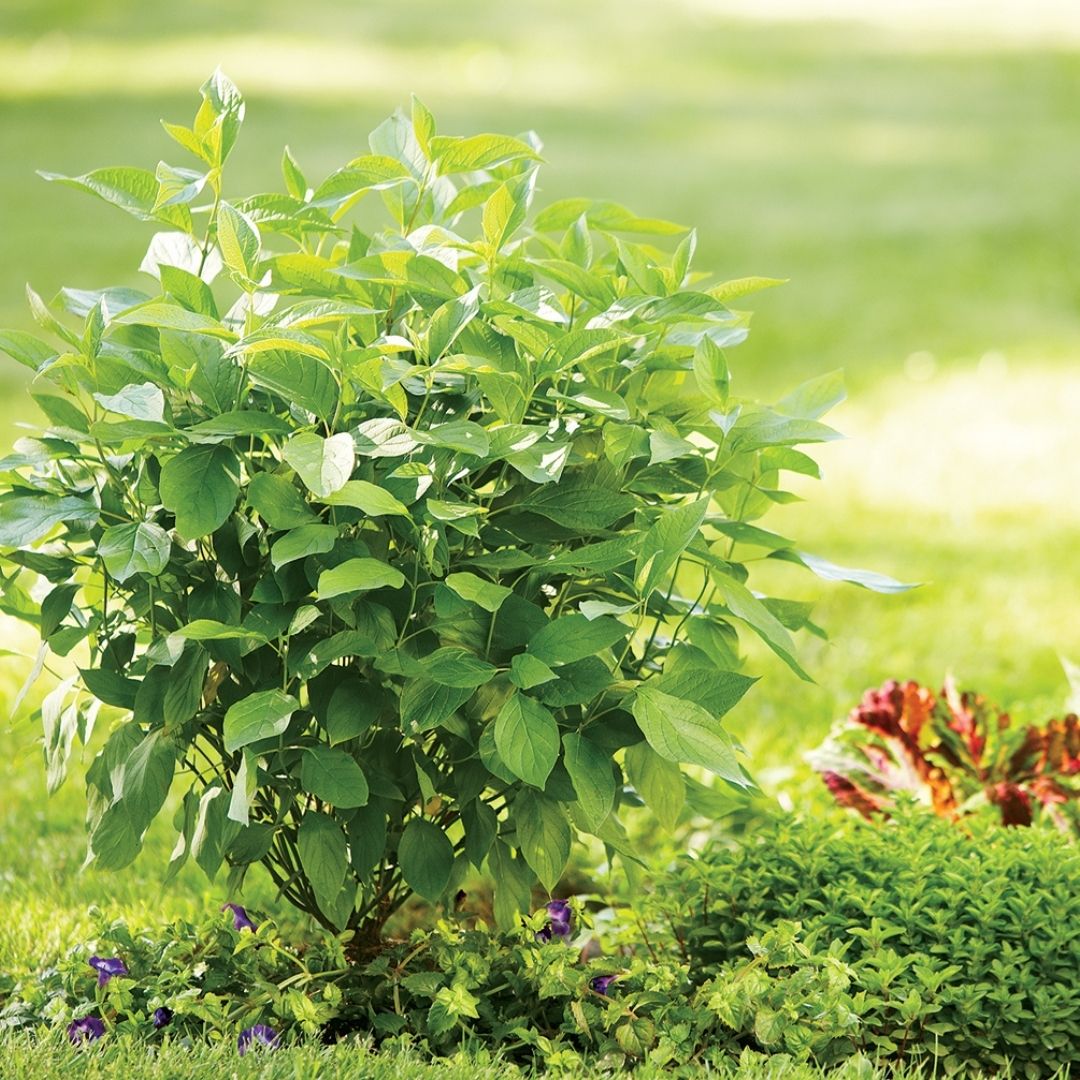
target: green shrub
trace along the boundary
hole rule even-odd
[[[747,586],[747,555],[768,555],[889,592],[895,581],[839,569],[748,523],[787,498],[780,472],[818,473],[799,445],[835,437],[818,418],[843,396],[836,374],[813,380],[771,408],[733,397],[724,349],[746,337],[748,317],[727,303],[770,282],[752,278],[708,287],[691,267],[695,234],[606,202],[570,198],[532,214],[539,156],[536,136],[440,136],[422,104],[379,125],[365,154],[313,185],[286,151],[283,193],[224,198],[223,171],[245,112],[238,89],[218,72],[207,82],[193,127],[165,126],[196,167],[111,168],[54,180],[98,196],[159,228],[142,263],[150,288],[62,289],[51,309],[31,290],[32,313],[58,345],[15,330],[0,335],[0,346],[36,373],[31,392],[50,424],[0,465],[0,544],[6,564],[0,608],[38,626],[42,659],[88,646],[90,662],[50,694],[41,711],[50,789],[62,782],[74,739],[87,740],[100,702],[125,712],[88,774],[90,855],[108,869],[131,862],[178,773],[187,777],[173,871],[190,856],[211,876],[228,863],[231,891],[261,861],[285,897],[329,927],[376,931],[411,890],[434,902],[453,894],[471,864],[495,878],[495,916],[505,926],[528,907],[534,879],[554,890],[579,831],[630,855],[618,814],[626,781],[669,826],[685,800],[680,764],[706,767],[739,789],[751,784],[720,721],[754,681],[739,671],[738,628],[757,634],[801,676],[791,632],[809,624],[809,604],[762,598]],[[344,218],[374,192],[391,219],[368,234]],[[681,238],[672,253],[622,237]]]
[[[801,924],[799,939],[822,962],[842,963],[850,973],[852,1007],[860,1021],[850,1043],[876,1059],[922,1061],[934,1055],[949,1072],[977,1066],[993,1071],[1009,1061],[1025,1074],[1037,1077],[1080,1058],[1080,849],[1052,829],[995,830],[991,824],[969,832],[929,814],[917,814],[886,825],[787,822],[759,834],[742,848],[713,847],[699,859],[685,862],[657,888],[656,901],[664,918],[672,921],[687,952],[695,980],[705,981],[745,956],[746,941],[789,919]]]

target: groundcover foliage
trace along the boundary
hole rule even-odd
[[[411,890],[434,902],[451,893],[472,864],[495,879],[495,916],[504,926],[529,905],[531,887],[555,888],[578,832],[632,858],[617,811],[641,799],[669,826],[687,795],[680,765],[704,766],[738,789],[751,784],[720,721],[754,681],[740,671],[738,632],[756,633],[801,676],[791,632],[809,624],[809,605],[762,597],[747,587],[747,555],[791,560],[825,577],[891,590],[896,582],[831,566],[749,522],[787,499],[780,472],[817,473],[798,445],[835,437],[818,418],[843,395],[837,375],[818,378],[770,408],[733,397],[724,349],[745,338],[748,320],[727,302],[770,282],[754,278],[708,287],[690,267],[695,234],[606,202],[570,198],[532,213],[540,148],[535,136],[442,136],[419,101],[372,132],[369,151],[313,185],[287,150],[282,161],[285,193],[226,198],[222,174],[245,113],[238,88],[216,72],[191,127],[164,125],[196,165],[104,169],[52,180],[93,194],[157,227],[141,265],[146,287],[64,288],[50,305],[30,290],[31,309],[50,340],[9,330],[0,345],[35,373],[31,391],[49,424],[1,463],[2,609],[37,625],[43,641],[39,661],[87,647],[90,661],[49,695],[41,710],[50,789],[61,784],[74,740],[87,741],[101,703],[124,713],[88,772],[89,855],[106,869],[130,863],[177,774],[187,779],[171,873],[192,856],[211,877],[226,863],[231,890],[261,861],[285,897],[329,927],[376,929]],[[389,225],[346,225],[348,214],[381,198]],[[670,254],[625,234],[673,240]]]
[[[1078,1062],[1074,1033],[1080,1018],[1080,936],[1075,886],[1080,860],[1074,844],[1049,827],[1006,831],[985,822],[971,835],[923,811],[879,827],[853,821],[774,823],[742,850],[717,848],[698,860],[685,860],[629,909],[610,909],[595,901],[554,902],[502,935],[461,918],[441,920],[350,964],[340,935],[316,930],[298,948],[282,938],[272,922],[235,907],[195,925],[181,920],[146,932],[101,916],[94,934],[41,972],[0,974],[0,1032],[42,1033],[43,1024],[67,1033],[85,1051],[118,1061],[128,1045],[203,1049],[216,1044],[248,1051],[362,1039],[389,1052],[411,1046],[428,1055],[497,1051],[504,1063],[557,1075],[672,1074],[812,1075],[800,1063],[854,1076],[901,1075],[906,1067],[930,1075],[1049,1076]]]

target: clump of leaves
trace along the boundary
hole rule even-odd
[[[836,437],[818,418],[843,395],[837,374],[814,379],[772,408],[735,398],[724,350],[747,336],[747,317],[728,303],[769,282],[754,278],[710,286],[691,267],[695,233],[606,202],[570,198],[533,212],[540,144],[534,135],[445,137],[419,101],[372,132],[369,150],[315,184],[286,150],[283,193],[225,197],[223,174],[245,112],[239,90],[220,72],[207,81],[193,126],[164,125],[196,167],[110,168],[52,180],[91,193],[158,228],[140,265],[148,288],[63,289],[50,306],[30,291],[33,315],[57,345],[16,330],[2,333],[0,346],[35,373],[31,392],[49,422],[1,463],[2,609],[38,626],[46,656],[89,648],[78,677],[61,683],[41,708],[50,789],[60,785],[75,737],[86,742],[101,702],[125,713],[88,772],[90,856],[107,869],[130,863],[177,775],[187,778],[170,875],[191,856],[212,877],[227,863],[231,892],[260,861],[286,898],[330,927],[375,931],[411,891],[434,902],[453,894],[471,864],[495,879],[495,916],[504,926],[529,907],[533,882],[554,890],[578,832],[633,858],[617,814],[631,787],[670,826],[685,799],[681,765],[706,767],[739,790],[751,783],[720,720],[754,682],[740,670],[739,633],[755,633],[802,677],[791,632],[809,625],[809,605],[760,596],[748,586],[748,558],[766,556],[890,592],[897,582],[832,566],[750,522],[787,499],[781,472],[818,475],[801,445]],[[360,226],[348,214],[381,199],[390,223]],[[625,235],[678,239],[670,253]]]
[[[718,979],[722,1001],[740,998],[730,968],[744,957],[748,939],[771,932],[787,919],[801,924],[797,943],[816,959],[821,978],[830,977],[860,1021],[857,1027],[829,1029],[878,1062],[921,1064],[929,1071],[968,1075],[974,1070],[997,1072],[1011,1064],[1017,1076],[1047,1076],[1080,1061],[1075,1033],[1080,1023],[1080,892],[1080,849],[1052,828],[1003,829],[990,820],[973,818],[965,831],[931,814],[899,811],[888,827],[873,826],[847,814],[842,820],[780,821],[742,846],[714,845],[698,859],[686,859],[659,883],[643,916],[659,925],[670,922],[687,951],[693,980]],[[766,1028],[776,1018],[769,1010],[768,984],[752,1002]],[[817,991],[815,998],[825,1008],[829,995]],[[801,1000],[795,995],[787,1004],[797,1010]]]
[[[1074,713],[1039,726],[1015,727],[1010,717],[975,692],[959,692],[950,678],[939,695],[915,683],[888,682],[879,690],[868,690],[859,705],[808,758],[840,804],[858,810],[864,817],[887,816],[901,795],[932,808],[938,814],[954,820],[989,811],[1005,825],[1030,825],[1041,815],[1062,830],[1080,835],[1080,721]]]
[[[578,908],[569,934],[544,937],[545,908],[505,935],[442,921],[385,946],[362,964],[346,964],[342,936],[323,931],[308,934],[302,951],[285,942],[271,921],[221,915],[195,924],[181,920],[149,930],[136,931],[121,920],[99,919],[95,933],[41,973],[0,974],[0,1033],[38,1030],[43,1024],[68,1031],[72,1043],[133,1038],[146,1042],[206,1039],[244,1046],[290,1044],[306,1039],[331,1042],[360,1034],[382,1045],[419,1045],[428,1054],[448,1055],[467,1047],[487,1049],[509,1062],[579,1075],[620,1070],[643,1061],[668,1069],[730,1066],[746,1045],[821,1063],[850,1057],[857,1021],[852,1012],[845,966],[833,957],[812,955],[798,940],[798,927],[783,923],[749,944],[742,957],[701,988],[691,983],[685,958],[677,948],[649,952],[636,929],[606,913],[604,929],[593,936],[587,912]],[[103,963],[114,973],[103,980],[98,971]]]

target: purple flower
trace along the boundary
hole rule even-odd
[[[233,914],[234,929],[238,931],[247,930],[254,932],[256,928],[255,924],[251,921],[244,907],[238,904],[229,902],[223,905],[221,911],[230,910]]]
[[[67,1032],[70,1042],[75,1045],[92,1042],[101,1038],[105,1033],[105,1025],[100,1018],[93,1016],[88,1016],[75,1020],[68,1026]]]
[[[244,1030],[239,1035],[237,1044],[238,1052],[242,1056],[253,1047],[263,1046],[269,1049],[278,1049],[280,1045],[280,1037],[274,1029],[267,1025],[258,1024]]]
[[[154,1010],[152,1021],[155,1029],[160,1029],[168,1025],[171,1021],[173,1017],[173,1012],[167,1007],[160,1007]]]
[[[88,960],[91,967],[98,971],[98,986],[103,988],[114,976],[125,976],[129,973],[126,965],[122,959],[118,957],[108,958],[93,956]]]
[[[616,980],[617,976],[613,975],[607,975],[605,976],[598,976],[591,979],[589,985],[591,990],[598,994],[606,996],[612,983]]]
[[[567,900],[554,900],[545,905],[548,916],[548,922],[541,930],[536,933],[536,940],[543,942],[548,942],[557,937],[566,941],[572,936],[572,908]]]

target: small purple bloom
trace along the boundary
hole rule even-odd
[[[258,1024],[244,1030],[240,1033],[237,1044],[239,1054],[244,1056],[253,1046],[257,1047],[261,1046],[271,1049],[278,1049],[280,1045],[280,1037],[276,1031],[268,1025]]]
[[[88,960],[91,967],[98,971],[98,987],[105,986],[114,976],[125,976],[129,973],[126,965],[122,959],[118,957],[108,958],[93,956]]]
[[[607,995],[610,987],[617,977],[614,975],[607,975],[605,976],[598,976],[591,979],[589,984],[591,989],[596,993],[602,995]]]
[[[101,1038],[105,1033],[105,1025],[100,1018],[93,1016],[86,1016],[71,1023],[68,1027],[67,1032],[70,1042],[75,1045],[92,1042]]]
[[[537,941],[548,942],[557,937],[567,941],[572,935],[572,908],[567,900],[554,900],[545,905],[548,916],[548,922],[536,935]]]
[[[243,906],[231,902],[223,905],[221,910],[224,911],[228,909],[233,913],[234,929],[238,931],[247,930],[254,932],[256,928],[255,924],[252,922]]]
[[[167,1007],[160,1007],[154,1010],[152,1021],[155,1029],[160,1029],[168,1025],[171,1021],[173,1017],[173,1012]]]

